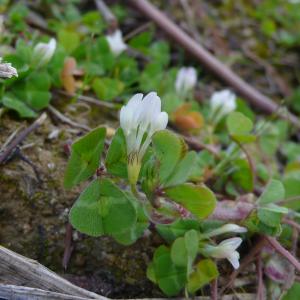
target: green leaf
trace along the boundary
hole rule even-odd
[[[30,107],[31,107],[37,110],[40,110],[47,107],[49,104],[51,98],[51,94],[49,91],[51,84],[51,80],[49,75],[45,72],[37,72],[32,74],[26,78],[26,101]]]
[[[156,63],[162,66],[166,66],[169,64],[170,56],[170,52],[169,45],[165,42],[160,41],[155,43],[149,48],[149,54],[155,63]]]
[[[298,200],[292,201],[286,203],[286,206],[291,208],[295,210],[299,210],[300,208],[300,200],[299,202],[300,196],[300,170],[297,170],[286,173],[283,178],[283,182],[286,193],[285,197],[288,198],[294,197],[298,197]]]
[[[70,212],[70,222],[76,229],[83,233],[93,236],[100,236],[106,234],[111,235],[115,235],[132,227],[136,221],[136,211],[131,201],[127,198],[126,194],[122,191],[108,179],[104,179],[102,180],[96,179],[84,190],[73,206]]]
[[[124,83],[117,79],[115,79],[107,77],[101,77],[103,78],[98,78],[94,79],[92,86],[94,91],[98,97],[102,100],[112,100],[118,96],[123,92],[125,86]]]
[[[233,162],[235,168],[232,174],[232,177],[233,181],[246,191],[249,192],[253,190],[253,175],[249,165],[249,163],[247,159],[238,159]]]
[[[17,111],[21,118],[32,118],[36,117],[37,114],[32,110],[23,102],[16,98],[12,95],[7,95],[3,97],[2,102],[4,106],[13,110]]]
[[[172,245],[171,250],[171,258],[173,262],[176,266],[183,267],[187,267],[187,273],[189,274],[192,268],[192,265],[197,255],[199,244],[199,237],[197,231],[193,230],[190,230],[185,233],[184,237],[180,237],[176,239]]]
[[[271,179],[269,183],[267,185],[264,191],[257,201],[260,205],[261,204],[275,203],[279,201],[284,200],[285,196],[285,191],[284,186],[281,181],[273,179]]]
[[[194,293],[205,285],[212,281],[213,279],[217,278],[219,274],[218,271],[216,264],[210,259],[202,259],[196,266],[196,268],[194,272],[190,274],[188,281],[187,288],[190,293]]]
[[[179,162],[176,166],[171,175],[167,180],[164,186],[167,187],[178,185],[186,182],[190,176],[193,170],[193,167],[195,163],[197,156],[196,152],[192,151],[186,154]]]
[[[105,128],[100,127],[93,130],[73,143],[71,151],[71,156],[68,162],[67,167],[65,172],[64,183],[65,188],[70,188],[83,181],[87,179],[94,174],[99,166],[101,155],[103,149],[105,138],[106,132]]]
[[[161,183],[166,182],[168,178],[173,172],[177,164],[182,157],[184,157],[187,148],[183,140],[176,135],[166,130],[156,132],[152,138],[152,141],[155,153],[158,157],[160,163],[159,174],[160,179]]]
[[[292,285],[292,286],[283,297],[282,300],[297,300],[299,299],[300,291],[300,283],[296,282]]]
[[[173,296],[178,294],[184,286],[186,281],[186,268],[182,267],[178,267],[174,265],[171,259],[170,250],[164,246],[160,246],[154,253],[153,263],[153,267],[155,276],[154,277],[158,284],[160,289],[168,296]]]
[[[156,284],[157,284],[157,281],[155,276],[154,263],[153,262],[149,263],[149,264],[147,268],[146,275],[149,280]]]
[[[127,154],[125,137],[122,129],[118,128],[111,142],[106,158],[105,164],[107,169],[110,174],[124,178],[127,178]]]
[[[190,184],[184,184],[165,189],[166,195],[176,202],[180,204],[200,219],[206,218],[208,216],[212,213],[215,207],[216,203],[216,199],[214,193],[209,189],[203,185],[202,186],[198,186]]]
[[[63,29],[58,32],[58,40],[59,42],[65,49],[69,54],[73,52],[80,44],[80,37],[78,33],[74,31],[71,31]]]
[[[259,220],[266,225],[270,227],[274,227],[276,228],[280,225],[282,217],[282,213],[274,212],[264,207],[259,207],[258,210],[257,215]]]
[[[184,235],[185,232],[192,229],[199,231],[200,225],[197,221],[189,219],[180,219],[169,225],[164,225],[158,224],[157,223],[156,228],[159,234],[169,243],[171,243],[177,238]]]
[[[253,126],[253,124],[251,120],[243,114],[239,112],[233,112],[228,115],[228,116],[226,120],[227,127],[230,134],[234,136],[242,136],[246,135],[252,130]]]
[[[149,63],[144,69],[139,79],[140,87],[141,90],[145,92],[149,92],[154,90],[159,91],[160,89],[161,83],[162,85],[164,75],[163,70],[161,65],[155,62],[156,63]]]
[[[147,228],[148,228],[149,224],[148,218],[146,216],[143,207],[136,201],[131,201],[137,213],[137,222],[133,224],[130,228],[117,233],[118,234],[113,234],[113,237],[115,240],[123,245],[130,245],[134,243],[137,239],[141,237]]]

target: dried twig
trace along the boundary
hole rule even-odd
[[[290,264],[289,267],[289,272],[286,280],[283,286],[283,290],[288,290],[293,284],[295,280],[295,268],[294,266]],[[293,229],[292,240],[292,244],[291,251],[292,255],[296,256],[297,251],[298,247],[298,240],[299,234],[298,230],[294,227]]]
[[[46,113],[42,113],[40,117],[33,122],[30,126],[22,131],[7,147],[0,156],[0,164],[5,162],[16,147],[33,131],[37,128],[44,122],[47,117]]]
[[[67,124],[73,127],[81,129],[86,131],[90,131],[91,129],[86,125],[77,123],[68,118],[60,112],[53,107],[54,106],[49,105],[48,107],[48,111],[51,113],[58,119],[62,122]]]
[[[300,232],[300,224],[299,224],[296,222],[292,220],[285,218],[284,220],[283,218],[283,223],[287,224],[291,226],[296,229],[296,230]]]
[[[90,298],[74,296],[63,293],[58,293],[30,287],[19,286],[15,285],[6,285],[0,284],[0,299],[22,299],[27,300],[31,299],[48,300],[90,300]]]
[[[287,250],[278,242],[275,238],[266,236],[265,238],[274,249],[280,254],[284,257],[296,268],[299,273],[300,271],[300,262]]]
[[[85,297],[89,299],[99,299],[106,300],[107,298],[96,294],[74,285],[34,260],[27,258],[1,246],[0,247],[0,274],[1,282],[8,282],[12,284],[34,287],[60,293],[64,293],[80,297]]]
[[[108,102],[103,101],[93,97],[82,95],[75,94],[71,94],[62,90],[56,90],[55,92],[68,97],[73,97],[79,100],[80,101],[90,104],[92,104],[96,106],[114,109],[119,109],[119,106],[116,104]]]
[[[204,144],[198,141],[196,138],[188,136],[182,135],[180,135],[191,148],[192,149],[196,151],[206,150],[212,154],[217,158],[219,158],[219,154],[217,150],[211,146],[209,145]]]
[[[71,224],[69,222],[66,226],[65,243],[65,248],[63,257],[62,264],[65,270],[66,270],[71,256],[74,249],[73,242],[73,229]]]
[[[97,8],[100,12],[105,20],[110,26],[111,31],[112,30],[115,30],[118,26],[118,22],[116,18],[113,14],[109,8],[105,3],[103,0],[95,0],[95,3]]]
[[[123,37],[124,42],[128,41],[128,40],[142,32],[146,30],[151,26],[152,22],[150,21],[147,22],[139,26],[127,34]]]
[[[130,0],[130,3],[152,20],[180,45],[185,48],[188,52],[194,56],[209,69],[232,87],[252,104],[268,113],[276,113],[278,109],[278,105],[269,98],[251,86],[237,75],[229,68],[218,60],[211,54],[194,40],[175,24],[165,15],[161,12],[153,5],[146,0]],[[296,116],[289,112],[284,113],[282,112],[277,112],[280,117],[288,120],[299,129],[300,127],[300,121]]]

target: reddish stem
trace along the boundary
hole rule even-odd
[[[211,300],[218,300],[218,282],[217,278],[213,280],[211,284]]]
[[[257,263],[256,264],[258,280],[257,296],[257,300],[264,300],[265,298],[265,289],[263,281],[262,259],[260,254],[257,259]]]
[[[300,264],[298,260],[287,250],[274,238],[266,236],[265,238],[269,243],[277,252],[283,256],[296,268],[299,273],[300,271]]]

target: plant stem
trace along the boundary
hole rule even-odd
[[[270,237],[265,237],[265,238],[269,243],[277,252],[283,256],[296,268],[299,273],[300,271],[300,262],[287,250],[274,238]]]

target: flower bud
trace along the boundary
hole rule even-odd
[[[177,75],[175,85],[176,92],[181,95],[186,95],[189,91],[193,90],[197,82],[197,73],[195,68],[191,67],[183,67],[178,71]]]
[[[39,67],[46,65],[51,59],[53,56],[56,49],[56,41],[53,37],[48,43],[39,43],[34,47],[33,54],[33,61],[36,66]]]
[[[116,30],[114,33],[106,36],[106,39],[113,54],[117,56],[121,54],[123,51],[127,49],[127,45],[124,42],[122,37],[122,33],[120,30]]]

